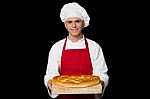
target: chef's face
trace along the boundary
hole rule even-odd
[[[84,27],[84,23],[83,20],[79,19],[81,18],[75,17],[69,17],[64,23],[67,30],[68,30],[69,34],[70,35],[76,37],[80,36],[82,33],[83,32],[81,32]]]

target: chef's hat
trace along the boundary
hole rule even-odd
[[[60,13],[60,17],[63,23],[64,22],[65,22],[67,18],[72,17],[78,17],[84,21],[85,25],[84,27],[87,27],[89,24],[90,18],[87,13],[86,10],[77,3],[76,2],[72,2],[72,3],[65,4],[62,8]]]

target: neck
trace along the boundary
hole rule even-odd
[[[77,42],[79,40],[83,38],[83,34],[80,35],[76,37],[77,36],[73,36],[69,35],[68,38],[73,42]]]

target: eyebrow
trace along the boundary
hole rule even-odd
[[[83,20],[78,19],[76,20],[67,20],[67,22],[74,22],[72,21],[79,22]]]

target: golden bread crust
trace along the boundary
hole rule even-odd
[[[100,78],[98,76],[90,75],[61,75],[53,77],[52,82],[52,84],[61,85],[59,86],[68,87],[87,87],[96,85],[100,83]]]

